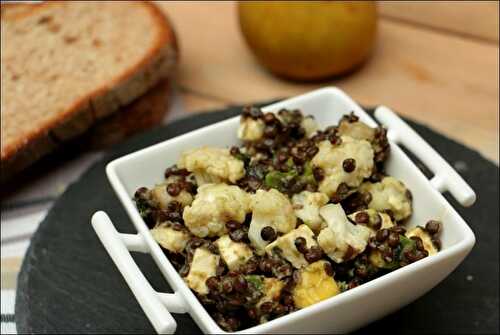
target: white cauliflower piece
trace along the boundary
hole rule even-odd
[[[229,150],[221,148],[216,148],[204,146],[204,147],[188,150],[183,152],[177,166],[186,169],[194,174],[196,181],[199,186],[208,183],[214,183],[229,182],[234,183],[245,175],[244,164],[242,161],[230,155]]]
[[[346,216],[344,211],[339,204],[330,204],[320,208],[320,214],[327,223],[328,227],[323,229],[318,236],[317,240],[319,245],[330,258],[337,263],[341,263],[350,259],[363,252],[366,247],[369,238],[371,234],[371,230],[363,225],[355,225],[350,222]]]
[[[201,247],[196,249],[194,253],[193,258],[188,275],[184,279],[188,286],[199,294],[204,295],[209,292],[208,288],[206,285],[206,280],[210,277],[215,276],[217,267],[219,263],[220,256],[214,254],[209,251],[205,248]]]
[[[252,221],[251,221],[248,233],[249,240],[256,250],[257,254],[263,254],[265,247],[269,242],[262,239],[261,235],[261,231],[264,227],[268,226],[272,227],[275,231],[282,233],[287,233],[296,227],[296,217],[292,205],[287,197],[275,189],[270,189],[269,191],[259,190],[253,195],[251,197]]]
[[[341,136],[342,143],[339,145],[333,145],[328,141],[322,141],[319,145],[319,150],[312,160],[312,164],[322,168],[325,173],[325,178],[319,183],[319,191],[326,194],[330,197],[334,196],[338,187],[342,182],[353,188],[357,187],[362,183],[363,179],[368,177],[372,174],[374,153],[372,148],[369,142],[365,140],[357,140],[347,136]],[[355,159],[355,169],[351,172],[346,172],[343,168],[343,161],[347,159]]]
[[[183,216],[184,222],[186,226],[194,235],[202,238],[206,237],[221,236],[227,233],[226,222],[233,220],[241,223],[245,220],[245,216],[250,210],[250,199],[249,195],[237,186],[232,186],[224,184],[206,184],[198,187],[198,192],[192,204],[184,209]]]
[[[224,235],[218,239],[215,243],[219,250],[221,256],[224,261],[230,270],[237,270],[249,260],[253,255],[251,248],[245,243],[238,242],[234,242],[228,235]]]
[[[313,117],[309,116],[305,117],[304,117],[301,122],[301,127],[304,128],[306,137],[308,137],[308,138],[315,134],[318,129],[319,128],[317,123],[314,119]]]
[[[409,231],[404,235],[409,238],[416,236],[418,237],[422,240],[424,248],[428,253],[430,257],[432,255],[438,253],[438,249],[437,249],[432,241],[430,236],[427,231],[426,231],[420,227],[415,227],[415,228]]]
[[[319,213],[320,208],[328,203],[329,199],[327,195],[323,193],[319,192],[315,192],[303,191],[303,192],[293,195],[292,202],[296,216],[300,219],[313,230],[317,232],[323,227],[324,222]]]
[[[393,177],[384,177],[381,182],[375,183],[366,182],[361,185],[359,190],[364,193],[369,192],[371,195],[371,200],[368,207],[380,212],[388,210],[392,211],[393,214],[396,221],[399,221],[409,217],[412,213],[412,205],[408,190],[402,182]]]
[[[191,204],[193,200],[193,196],[188,192],[186,190],[182,190],[177,196],[171,196],[167,191],[167,186],[172,182],[176,182],[170,177],[163,183],[155,185],[155,187],[150,190],[150,196],[152,201],[161,209],[167,209],[168,203],[172,201],[176,201],[182,205],[182,208]]]
[[[284,235],[276,239],[276,240],[265,247],[266,254],[272,255],[274,247],[278,247],[281,251],[281,255],[287,260],[296,268],[301,268],[306,266],[309,264],[302,253],[298,251],[295,245],[295,241],[298,237],[302,237],[305,239],[307,248],[318,245],[315,240],[313,231],[306,225],[300,225],[299,227]]]
[[[166,224],[161,224],[150,230],[150,231],[154,239],[164,248],[174,253],[181,253],[184,249],[186,245],[190,238],[189,234],[185,231],[179,231],[167,226]]]
[[[240,120],[240,124],[237,133],[238,138],[244,141],[254,141],[258,140],[263,137],[265,125],[263,121],[259,119],[255,120],[250,117],[243,118],[243,116]]]
[[[350,122],[346,120],[342,120],[338,127],[338,135],[343,136],[348,136],[355,139],[360,140],[366,140],[369,142],[373,142],[375,135],[375,129],[370,127],[364,123],[359,121],[354,122]]]

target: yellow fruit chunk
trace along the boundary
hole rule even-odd
[[[300,279],[293,291],[293,298],[296,307],[303,308],[336,295],[340,292],[339,288],[333,277],[328,275],[325,270],[325,265],[326,261],[317,261],[300,270]]]

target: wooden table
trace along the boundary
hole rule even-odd
[[[498,163],[499,60],[498,13],[499,7],[498,2],[440,2],[424,3],[402,2],[380,2],[379,7],[380,16],[377,46],[373,56],[365,66],[352,75],[336,80],[314,84],[293,83],[276,78],[258,65],[244,42],[239,30],[235,2],[162,2],[161,7],[166,11],[173,22],[180,41],[181,59],[177,80],[189,111],[195,111],[219,108],[229,104],[244,103],[294,95],[327,85],[337,85],[362,104],[369,105],[385,104],[403,115],[426,124],[475,149]]]

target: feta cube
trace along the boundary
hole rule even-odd
[[[202,295],[207,294],[209,290],[205,282],[210,277],[215,276],[217,267],[219,263],[220,256],[213,254],[205,248],[201,247],[195,250],[190,268],[188,275],[184,279],[185,281],[191,289]]]
[[[186,231],[178,231],[173,229],[165,224],[161,224],[150,230],[153,237],[162,247],[174,253],[181,253],[184,249],[190,237]]]
[[[218,239],[215,243],[219,250],[221,256],[223,260],[226,264],[230,270],[236,270],[247,262],[253,255],[251,248],[247,244],[238,242],[234,242],[228,235],[224,235]]]
[[[272,255],[273,250],[276,246],[282,251],[281,255],[292,264],[295,268],[299,268],[307,266],[309,264],[305,258],[303,254],[298,251],[295,245],[295,240],[299,237],[303,237],[306,241],[306,247],[309,248],[312,246],[318,246],[314,238],[314,232],[306,225],[304,224],[282,236],[278,238],[273,242],[266,246],[265,250],[267,254]]]

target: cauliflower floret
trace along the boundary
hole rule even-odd
[[[302,193],[296,194],[292,197],[292,202],[295,212],[296,216],[300,219],[313,230],[317,232],[322,228],[324,223],[323,219],[319,216],[319,209],[328,203],[329,199],[327,195],[320,192],[315,192],[303,191]]]
[[[263,121],[259,119],[255,120],[250,117],[242,118],[244,117],[240,118],[240,123],[237,134],[238,138],[244,141],[254,141],[258,140],[263,137],[265,125]]]
[[[336,295],[340,292],[339,288],[333,277],[326,272],[325,268],[327,265],[327,261],[322,260],[315,262],[300,270],[299,280],[293,290],[293,298],[296,307],[303,308]]]
[[[179,231],[172,228],[165,224],[161,224],[150,230],[153,237],[162,247],[172,252],[177,253],[181,253],[184,249],[190,237],[186,231]]]
[[[214,183],[229,182],[234,183],[245,175],[244,164],[242,161],[230,155],[229,150],[221,148],[216,148],[204,146],[200,148],[189,150],[183,152],[179,161],[178,166],[186,169],[194,174],[197,184],[202,185],[208,183]]]
[[[201,247],[196,249],[194,253],[193,258],[188,275],[184,279],[188,286],[192,289],[198,293],[203,295],[207,294],[209,290],[205,282],[210,277],[215,276],[217,267],[219,263],[220,256],[214,254],[209,251],[205,248]]]
[[[246,263],[253,255],[251,248],[247,244],[239,242],[234,242],[228,235],[224,235],[218,239],[215,243],[219,250],[221,256],[224,261],[230,270],[238,270],[238,268]]]
[[[314,238],[314,234],[312,230],[306,225],[300,225],[299,227],[280,237],[265,247],[266,254],[272,255],[275,247],[279,248],[281,251],[281,255],[287,260],[296,268],[301,268],[309,264],[302,253],[298,251],[295,245],[295,241],[298,237],[302,237],[305,239],[307,248],[311,248],[313,246],[318,246]]]
[[[371,195],[371,200],[368,207],[380,212],[390,210],[392,213],[396,221],[402,220],[410,216],[412,212],[412,205],[408,190],[402,182],[393,177],[384,177],[381,182],[375,183],[365,182],[360,187],[360,191],[364,193],[369,192]]]
[[[301,126],[305,131],[305,136],[307,137],[311,137],[318,129],[319,128],[317,123],[312,116],[306,116],[308,117],[304,117],[301,122]]]
[[[168,203],[172,201],[176,201],[182,205],[182,208],[191,204],[193,200],[193,196],[188,192],[186,190],[182,190],[177,196],[171,196],[167,191],[167,186],[171,183],[177,181],[170,177],[163,183],[157,185],[150,190],[150,196],[152,201],[161,209],[167,209]]]
[[[363,225],[355,225],[350,222],[346,216],[344,211],[340,205],[336,204],[330,204],[320,208],[320,214],[327,223],[328,227],[323,229],[318,236],[317,240],[319,245],[328,256],[337,263],[341,263],[350,259],[363,252],[366,247],[369,238],[371,234],[371,230]]]
[[[372,236],[374,236],[377,230],[384,229],[388,229],[394,226],[394,224],[391,219],[390,216],[385,213],[379,213],[373,209],[367,209],[365,210],[358,211],[348,215],[348,216],[351,221],[367,226],[372,232]],[[358,213],[366,213],[368,218],[368,222],[359,222],[359,218]]]
[[[417,227],[406,233],[406,237],[411,238],[412,236],[416,236],[420,238],[422,240],[424,248],[429,254],[429,256],[432,255],[436,254],[438,251],[431,239],[430,235],[425,230],[420,227]]]
[[[268,226],[272,227],[275,231],[282,233],[287,233],[296,227],[296,217],[292,205],[287,197],[275,189],[271,189],[268,191],[262,190],[258,190],[251,198],[252,220],[249,227],[248,236],[250,241],[258,254],[263,254],[265,246],[270,242],[262,240],[261,231],[264,227]]]
[[[202,238],[206,237],[221,236],[227,233],[226,222],[233,220],[241,223],[245,220],[245,216],[250,210],[250,199],[249,195],[237,186],[232,186],[224,184],[205,184],[198,188],[198,192],[192,204],[184,209],[183,216],[184,222],[187,228],[195,235]]]
[[[357,140],[347,136],[341,136],[341,145],[333,145],[328,141],[324,141],[319,144],[319,150],[312,160],[312,164],[322,168],[325,173],[325,178],[319,183],[319,191],[326,194],[330,197],[333,197],[337,191],[338,186],[343,183],[352,188],[358,187],[364,179],[370,176],[372,172],[374,152],[369,142],[365,140]],[[343,167],[343,162],[347,159],[353,159],[355,163],[354,171],[346,172]]]
[[[374,138],[375,134],[375,129],[370,127],[364,123],[359,121],[354,122],[350,122],[345,119],[339,123],[338,130],[338,135],[343,136],[348,136],[355,139],[360,140],[367,140],[368,142],[372,142]]]

